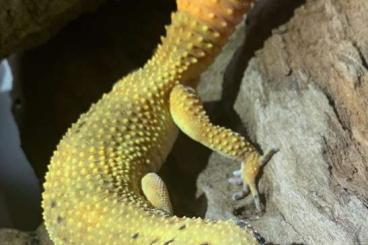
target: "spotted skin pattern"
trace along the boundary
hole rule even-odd
[[[229,244],[258,244],[257,238],[253,231],[247,227],[241,228],[231,221],[211,221],[198,218],[180,218],[172,215],[172,208],[165,184],[156,173],[164,162],[177,136],[178,128],[192,138],[214,150],[241,161],[243,170],[241,176],[244,186],[249,185],[258,208],[258,194],[254,184],[258,171],[261,166],[258,153],[251,144],[238,134],[230,130],[211,124],[195,91],[187,86],[196,84],[196,80],[202,71],[210,64],[242,17],[243,13],[250,7],[251,1],[243,0],[177,0],[178,10],[172,14],[172,23],[167,28],[167,33],[153,56],[144,66],[118,81],[110,92],[106,94],[74,123],[61,140],[51,159],[45,181],[42,205],[45,224],[51,238],[56,245],[67,244],[90,245],[107,244],[111,245],[132,244],[218,245]]]

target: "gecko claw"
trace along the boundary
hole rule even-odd
[[[261,158],[260,165],[263,166],[267,164],[273,156],[275,154],[280,150],[278,149],[274,148],[270,150]]]
[[[260,200],[259,195],[255,195],[254,197],[253,195],[254,202],[256,209],[257,213],[263,213],[264,209],[264,207],[261,201]]]
[[[237,192],[232,195],[232,200],[237,201],[238,201],[245,198],[246,194],[242,191],[241,192]]]

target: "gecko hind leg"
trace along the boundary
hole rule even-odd
[[[153,172],[150,172],[145,175],[141,180],[141,182],[142,190],[147,200],[156,208],[162,210],[171,215],[173,214],[172,206],[169,195],[166,185],[159,175]]]
[[[263,166],[260,155],[254,146],[251,144],[243,137],[237,133],[229,129],[212,124],[209,119],[204,110],[202,103],[193,88],[178,84],[172,89],[170,96],[170,109],[171,115],[176,125],[187,135],[191,138],[213,150],[241,162],[241,170],[234,173],[235,177],[242,178],[243,186],[242,196],[244,193],[244,186],[249,187],[251,193],[256,207],[257,211],[262,211],[262,207],[256,185],[256,178],[258,175],[260,168]],[[234,182],[239,182],[236,178]]]

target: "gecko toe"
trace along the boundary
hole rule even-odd
[[[230,177],[232,178],[228,178],[228,182],[231,184],[236,185],[242,185],[243,183],[242,179],[240,178],[242,177]]]
[[[245,194],[242,190],[241,192],[237,192],[232,195],[232,200],[237,201],[238,201],[245,198],[246,194],[246,192]]]

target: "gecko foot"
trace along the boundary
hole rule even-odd
[[[241,199],[245,198],[248,193],[251,192],[256,209],[258,213],[262,213],[265,207],[262,205],[256,185],[256,179],[258,175],[260,170],[272,157],[279,149],[273,149],[266,153],[262,158],[257,152],[250,153],[246,160],[242,162],[241,169],[237,170],[232,173],[233,176],[227,180],[232,184],[243,185],[242,191],[237,192],[232,195],[232,199],[235,201],[241,200]]]

